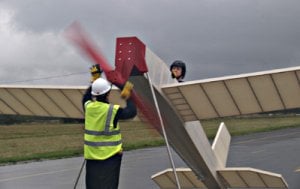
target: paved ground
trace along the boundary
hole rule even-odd
[[[278,131],[238,137],[233,137],[228,159],[228,166],[247,166],[274,172],[282,174],[288,183],[290,189],[300,189],[300,172],[296,172],[300,169],[300,128],[288,129]],[[57,160],[27,163],[0,167],[0,189],[32,189],[36,188],[43,189],[66,189],[73,188],[75,180],[78,174],[81,165],[83,161],[81,156],[76,158],[72,158]],[[142,188],[149,189],[156,189],[158,188],[150,178],[154,173],[170,167],[167,152],[165,147],[154,148],[131,151],[124,154],[120,182],[120,189],[138,189]],[[185,167],[184,162],[173,152],[176,167]],[[77,188],[84,188],[84,181],[81,177]]]

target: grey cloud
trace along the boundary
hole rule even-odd
[[[16,14],[14,20],[20,31],[31,32],[38,36],[48,32],[58,36],[74,20],[80,21],[84,27],[103,51],[109,61],[113,64],[114,58],[115,38],[121,36],[137,36],[154,52],[168,64],[178,58],[188,63],[188,71],[187,80],[191,80],[203,78],[280,68],[299,65],[300,59],[300,22],[298,18],[300,13],[300,2],[293,0],[246,0],[242,1],[238,0],[182,1],[176,0],[172,1],[160,0],[148,1],[144,0],[100,1],[92,0],[88,1],[74,0],[59,1],[55,0],[42,1],[34,0],[21,1],[17,0],[0,1],[0,7],[15,9]],[[80,72],[88,69],[87,59],[77,52],[72,55],[65,55],[62,51],[70,52],[73,47],[70,43],[68,47],[57,45],[50,46],[57,49],[47,50],[45,46],[40,46],[46,50],[39,52],[36,57],[28,56],[23,58],[27,65],[34,65],[41,60],[48,62],[37,71],[38,75],[56,74],[64,74],[63,70],[69,69],[70,72]],[[79,80],[74,83],[83,83],[83,78],[72,79]],[[50,63],[54,61],[56,68]],[[7,61],[13,61],[14,57]]]

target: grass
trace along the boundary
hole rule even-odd
[[[83,150],[83,124],[68,124],[48,123],[30,124],[26,124],[10,125],[8,126],[0,126],[0,164],[15,163],[21,161],[70,157],[82,155]],[[267,116],[253,117],[231,118],[227,118],[201,121],[202,126],[210,139],[214,137],[220,122],[224,121],[232,136],[239,135],[243,135],[251,133],[268,131],[285,128],[300,126],[300,116],[290,115],[286,116]],[[141,148],[159,146],[164,145],[164,140],[155,129],[142,122],[121,122],[121,126],[124,145],[124,150],[129,150]]]
[[[13,162],[28,160],[48,158],[67,157],[73,155],[77,155],[81,154],[83,142],[82,139],[82,135],[83,131],[82,126],[78,125],[51,125],[44,124],[46,125],[24,125],[2,126],[0,127],[1,131],[0,138],[0,155],[1,153],[0,163]]]
[[[46,159],[70,157],[81,155],[83,151],[83,132],[84,134],[83,124],[47,124],[49,123],[39,124],[34,124],[23,124],[4,126],[6,125],[0,126],[1,131],[0,134],[0,164],[13,163],[21,161]],[[124,144],[124,150],[129,150],[147,147],[159,146],[164,144],[162,137],[152,128],[141,122],[122,122],[121,125]]]
[[[208,120],[201,121],[201,123],[208,137],[208,138],[212,139],[216,133],[217,129],[221,122],[224,122],[232,136],[244,135],[253,133],[271,131],[285,128],[300,127],[300,116],[294,115],[290,114],[292,115],[273,115],[271,116],[267,115],[247,117],[233,118],[224,118],[220,119]]]

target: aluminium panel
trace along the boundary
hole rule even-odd
[[[205,90],[207,95],[211,102],[211,105],[215,108],[217,112],[220,117],[231,116],[238,114],[239,114],[239,111],[236,105],[235,104],[234,100],[228,90],[224,82],[225,81],[218,81],[209,83],[203,83],[202,85],[204,90]]]
[[[224,185],[229,188],[266,188],[264,189],[271,188],[286,189],[289,187],[288,186],[282,175],[270,172],[252,168],[246,167],[236,167],[238,168],[230,167],[232,168],[227,168],[220,170],[218,170],[218,174],[224,179]]]
[[[271,75],[263,75],[261,76],[251,77],[249,78],[249,82],[252,87],[254,92],[257,97],[257,99],[261,105],[263,113],[264,112],[273,111],[277,110],[281,110],[285,108],[280,98],[280,96],[273,82],[272,77]]]
[[[23,89],[27,91],[35,100],[47,113],[48,114],[42,114],[41,112],[38,114],[30,114],[33,115],[41,116],[60,117],[66,117],[66,115],[53,101],[53,99],[48,96],[47,91],[48,90],[50,90],[46,88],[36,88],[32,89]],[[52,89],[55,90],[57,89]],[[26,99],[21,99],[24,100]]]
[[[29,110],[31,114],[38,115],[48,115],[47,109],[46,111],[31,94],[30,89],[26,90],[18,88],[10,88],[12,89],[7,89],[11,95],[15,98],[16,101],[18,101],[25,107]],[[38,95],[37,97],[39,97]]]
[[[0,100],[0,113],[3,114],[11,114],[9,115],[13,114],[17,114],[18,113],[14,111],[13,108],[12,108],[5,102],[1,99]]]
[[[199,180],[195,174],[191,169],[187,168],[177,168],[176,171],[181,188],[186,188],[203,189],[207,189],[207,187]],[[175,189],[177,188],[176,181],[174,177],[173,170],[171,169],[167,169],[165,170],[160,172],[156,174],[151,177],[156,184],[162,189]]]
[[[14,94],[9,91],[9,90],[0,88],[2,89],[0,89],[1,98],[0,98],[2,102],[12,110],[15,114],[28,115],[32,114],[32,111],[25,106],[23,102],[17,99]]]
[[[54,103],[61,113],[62,112],[64,117],[70,117],[74,115],[76,117],[78,117],[82,115],[82,111],[77,109],[76,108],[76,107],[63,92],[63,90],[49,89],[45,89],[44,92],[51,101],[53,105]]]
[[[283,73],[273,74],[273,79],[276,84],[284,105],[286,109],[300,107],[300,101],[299,94],[300,92],[293,92],[293,91],[298,89],[299,91],[299,82],[297,78],[296,72],[287,72]]]
[[[257,101],[255,96],[252,91],[251,87],[249,86],[249,82],[247,78],[243,78],[245,79],[238,79],[226,80],[225,82],[227,86],[229,91],[231,91],[231,94],[240,112],[240,114],[249,114],[261,111],[261,109]],[[244,103],[244,102],[248,102],[249,103]]]
[[[180,88],[178,88],[181,92],[183,96],[185,99],[185,101],[194,112],[194,116],[196,117],[198,115],[211,116],[217,116],[218,114],[215,109],[214,106],[211,105],[211,103],[208,98],[207,94],[206,94],[201,86],[202,85],[197,85],[191,86],[184,86]],[[174,101],[171,102],[174,103]],[[177,108],[176,105],[175,108]],[[197,118],[200,119],[200,118],[201,117]],[[185,120],[187,119],[185,118],[184,118]]]

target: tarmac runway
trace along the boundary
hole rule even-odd
[[[289,185],[289,189],[300,189],[300,128],[294,128],[270,132],[261,133],[237,137],[233,137],[231,143],[227,166],[232,167],[251,167],[282,174]],[[0,189],[68,189],[74,187],[74,183],[78,174],[83,161],[82,157],[71,158],[36,162],[22,163],[14,165],[0,166]],[[163,170],[171,167],[167,153],[166,147],[160,147],[129,151],[124,153],[121,171],[119,189],[159,189],[151,179],[151,175]],[[173,156],[176,167],[186,167],[184,162],[173,152]],[[84,172],[82,172],[77,188],[85,188],[84,183]]]

